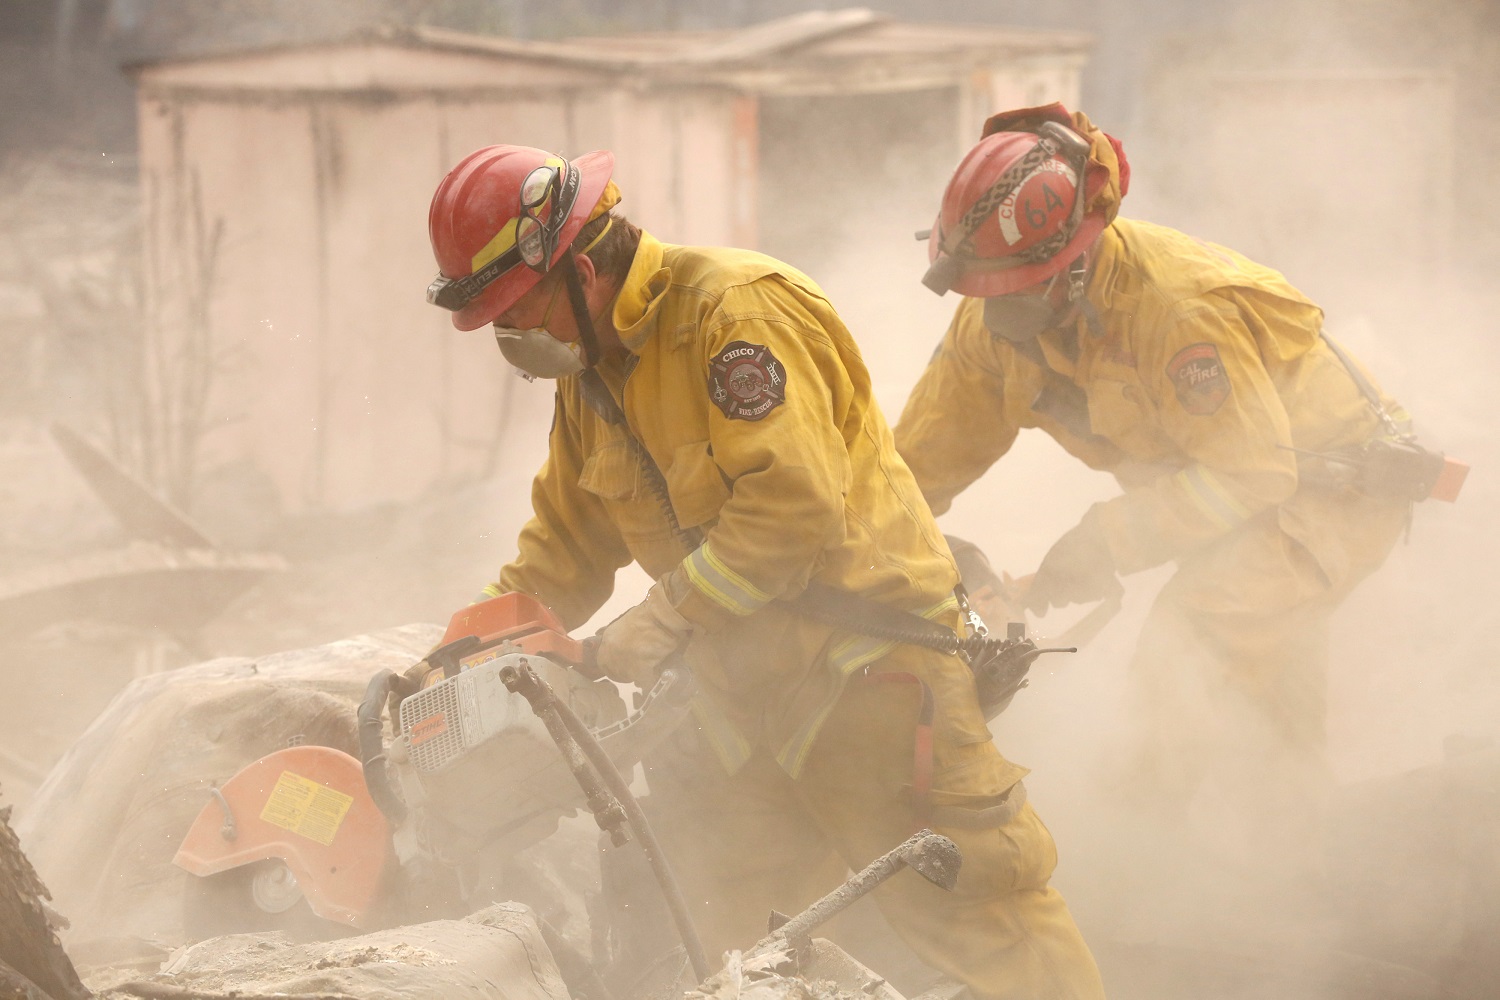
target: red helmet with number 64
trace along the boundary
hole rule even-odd
[[[1062,271],[1099,236],[1106,222],[1101,212],[1085,212],[1087,196],[1083,186],[1089,159],[1089,141],[1057,122],[1046,122],[1035,132],[997,132],[983,138],[960,162],[946,189],[929,244],[930,268],[922,281],[940,295],[951,289],[975,298],[1002,295],[1037,284]]]

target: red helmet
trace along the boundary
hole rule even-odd
[[[1090,143],[1076,132],[1056,122],[1045,122],[1034,132],[997,132],[984,137],[962,160],[946,188],[936,223],[929,239],[929,269],[923,283],[941,295],[951,288],[971,297],[994,297],[1025,288],[1059,273],[1097,238],[1107,222],[1101,212],[1084,213],[1088,194],[1084,188]]]
[[[570,161],[537,148],[497,144],[477,150],[458,163],[437,187],[429,211],[429,234],[441,274],[427,289],[428,301],[453,311],[453,326],[466,332],[488,324],[515,304],[561,257],[593,214],[610,182],[614,159],[610,151],[589,152]]]

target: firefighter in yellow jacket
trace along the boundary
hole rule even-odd
[[[748,946],[762,935],[769,910],[799,907],[905,838],[922,821],[955,839],[964,857],[958,888],[950,895],[906,872],[876,894],[893,926],[926,962],[968,983],[979,998],[1095,998],[1103,995],[1094,961],[1049,878],[1057,858],[1050,836],[1025,798],[1022,769],[1001,757],[990,738],[968,669],[959,658],[817,622],[796,609],[809,585],[835,588],[881,609],[905,611],[957,628],[956,569],[910,473],[897,455],[854,341],[818,287],[795,269],[752,252],[663,245],[617,213],[611,154],[597,151],[569,161],[527,147],[493,146],[468,155],[444,180],[433,198],[429,229],[441,273],[427,293],[464,331],[492,325],[504,357],[526,374],[559,380],[549,456],[532,489],[534,516],[521,532],[518,556],[488,589],[535,594],[577,628],[609,598],[617,569],[635,561],[657,581],[645,598],[598,635],[597,664],[615,680],[647,684],[680,651],[699,683],[698,732],[685,742],[683,765],[651,774],[652,796],[668,798],[699,850],[674,856],[709,950]],[[914,735],[930,725],[930,751]]]
[[[1383,562],[1406,521],[1410,500],[1354,483],[1358,467],[1314,456],[1353,455],[1374,438],[1404,433],[1405,415],[1321,336],[1322,312],[1279,274],[1232,251],[1163,227],[1115,217],[1130,178],[1122,148],[1083,116],[1055,105],[994,116],[949,183],[930,245],[929,288],[965,294],[946,335],[906,405],[894,436],[935,514],[1008,451],[1021,428],[1041,428],[1090,467],[1114,473],[1124,492],[1095,506],[1047,552],[1021,601],[1031,611],[1095,601],[1119,591],[1117,576],[1175,561],[1178,570],[1160,593],[1144,626],[1132,668],[1140,701],[1133,711],[1147,739],[1146,784],[1177,802],[1193,794],[1231,718],[1259,730],[1268,751],[1318,770],[1324,735],[1327,616],[1357,582]],[[1271,764],[1242,760],[1246,773]]]

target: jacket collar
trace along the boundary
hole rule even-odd
[[[655,317],[671,284],[671,269],[663,265],[664,255],[663,244],[643,230],[631,265],[613,305],[612,321],[623,345],[634,354],[638,354],[656,330]]]

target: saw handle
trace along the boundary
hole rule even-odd
[[[600,643],[600,635],[596,634],[581,640],[582,656],[579,663],[568,665],[581,675],[592,681],[602,680],[605,676],[598,665],[597,656]]]
[[[378,808],[394,824],[399,824],[407,814],[406,806],[393,784],[388,770],[383,738],[382,713],[392,687],[399,679],[390,669],[382,669],[372,677],[357,713],[360,760],[367,790]]]

